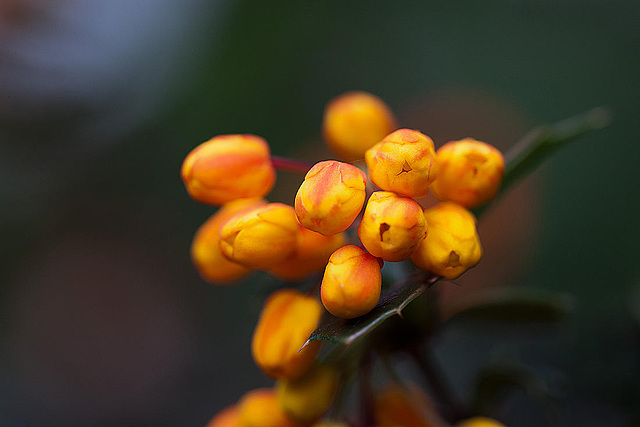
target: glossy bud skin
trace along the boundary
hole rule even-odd
[[[474,417],[469,419],[461,421],[454,426],[456,427],[505,427],[507,426],[493,419],[485,417]]]
[[[504,159],[501,152],[494,147],[486,143],[468,138],[458,141],[448,142],[438,149],[436,156],[436,163],[438,167],[438,178],[434,183],[432,187],[435,196],[442,201],[451,201],[468,208],[480,205],[494,198],[500,187],[505,168]]]
[[[302,226],[299,226],[298,246],[295,252],[285,260],[274,266],[268,272],[281,280],[290,281],[299,281],[304,279],[314,273],[322,271],[325,267],[331,254],[336,250],[345,244],[345,237],[343,233],[336,234],[331,236],[325,236],[310,230]]]
[[[191,247],[191,258],[194,265],[203,279],[209,282],[217,284],[225,284],[240,279],[251,270],[227,259],[222,253],[219,246],[220,230],[226,221],[239,212],[250,210],[254,207],[265,204],[263,199],[254,198],[252,199],[239,199],[226,204],[221,208],[199,227],[194,236]]]
[[[397,121],[389,108],[380,98],[365,92],[348,92],[331,100],[326,106],[323,121],[323,135],[329,146],[344,160],[349,162],[362,159],[366,150],[380,141],[388,134],[397,128]]]
[[[317,326],[322,312],[322,307],[316,299],[292,289],[284,289],[274,292],[267,300],[263,308],[252,339],[252,354],[255,362],[263,371],[267,375],[274,378],[295,378],[300,376],[310,367],[321,343],[317,341],[311,343],[300,350]]]
[[[186,156],[181,169],[181,177],[190,196],[197,201],[212,205],[221,205],[239,198],[261,197],[269,193],[275,182],[275,170],[271,162],[269,146],[265,140],[258,136],[246,134],[247,135],[223,135],[217,136],[201,144],[195,148]]]
[[[374,308],[380,298],[382,278],[381,273],[381,261],[361,248],[353,245],[346,245],[332,254],[326,267],[321,287],[321,297],[323,305],[332,315],[346,319],[353,318],[366,314]]]
[[[410,198],[401,196],[391,192],[379,191],[372,194],[368,202],[362,219],[358,228],[358,235],[363,245],[369,253],[386,261],[397,262],[409,258],[427,234],[427,225],[422,208],[417,202]]]
[[[215,416],[210,420],[206,427],[237,427],[239,422],[239,409],[238,405],[233,405],[226,408],[221,411]]]
[[[404,386],[393,384],[385,387],[374,394],[374,417],[377,426],[384,427],[442,426],[445,425],[441,420],[434,405],[425,393],[419,388],[412,384]]]
[[[241,399],[239,403],[239,418],[237,427],[299,427],[300,425],[288,416],[278,402],[275,390],[271,389],[256,389],[245,394]]]
[[[222,254],[230,260],[249,268],[260,269],[267,269],[289,257],[297,249],[298,239],[298,224],[294,209],[290,206],[280,203],[269,203],[231,217],[222,227],[220,231],[220,247]]]
[[[325,364],[316,364],[300,378],[289,380],[282,380],[277,383],[276,389],[279,403],[288,415],[295,420],[305,422],[310,422],[314,421],[327,411],[331,404],[336,390],[338,378],[337,373],[333,367]]]
[[[406,196],[419,198],[426,196],[430,184],[436,179],[437,171],[435,164],[435,153],[433,141],[428,137],[416,130],[400,129],[390,134],[366,152],[365,157],[369,175],[371,181],[383,190],[390,191]]]
[[[451,279],[455,278],[478,263],[482,255],[482,249],[476,229],[476,218],[470,211],[454,203],[444,202],[424,212],[429,229],[427,236],[410,258],[417,267],[443,277]]]
[[[366,196],[365,191],[367,180],[366,174],[355,166],[337,161],[324,161],[316,164],[308,172],[296,195],[295,202],[295,210],[300,224],[309,229],[324,235],[332,235],[346,230],[353,222],[361,210]]]

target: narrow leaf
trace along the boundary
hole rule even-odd
[[[430,286],[438,280],[438,277],[430,275],[416,281],[410,282],[389,290],[383,294],[379,302],[372,311],[358,318],[345,320],[333,317],[313,332],[305,345],[310,342],[319,340],[326,341],[348,345],[360,338],[368,334],[387,319],[401,312],[408,304],[420,295]]]
[[[552,292],[514,287],[504,287],[474,294],[464,299],[456,306],[444,313],[444,317],[453,320],[487,320],[511,323],[556,323],[562,320],[571,309],[571,300],[565,295]]]

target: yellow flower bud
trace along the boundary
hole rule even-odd
[[[239,408],[237,405],[233,405],[226,408],[221,411],[215,416],[210,420],[206,427],[237,427],[239,422]]]
[[[468,208],[475,207],[492,199],[496,194],[501,184],[505,166],[503,157],[500,151],[489,144],[469,138],[461,140],[448,142],[438,149],[436,156],[436,163],[438,167],[438,177],[432,187],[435,196],[442,201],[451,201]]]
[[[444,202],[424,212],[429,229],[427,236],[411,257],[415,265],[422,269],[450,279],[456,278],[465,271],[478,263],[482,254],[482,249],[476,229],[476,220],[473,214],[466,209],[454,203]]]
[[[437,170],[435,163],[435,152],[433,142],[430,138],[418,131],[406,129],[400,129],[390,134],[364,154],[371,181],[383,190],[392,191],[405,196],[414,197],[422,197],[426,196],[429,186],[437,176]]]
[[[356,167],[352,165],[335,161],[324,161],[316,164],[308,172],[296,195],[295,202],[295,209],[298,219],[303,226],[309,229],[325,235],[332,235],[346,230],[353,222],[361,210],[365,199],[365,191],[367,180],[366,174]]]
[[[381,261],[357,246],[348,245],[339,249],[331,255],[325,271],[321,286],[321,297],[324,307],[333,315],[346,319],[353,318],[366,314],[374,308],[380,297],[382,277],[381,272]]]
[[[484,417],[474,417],[469,419],[461,421],[461,422],[455,425],[455,427],[505,427],[507,426],[497,421],[490,418]]]
[[[312,427],[350,427],[347,423],[332,421],[323,420],[316,423],[314,423]]]
[[[374,394],[374,418],[378,427],[407,427],[422,426],[427,427],[444,426],[445,424],[438,415],[435,406],[429,398],[421,389],[414,385],[410,384],[405,387],[399,385],[393,384],[385,387]]]
[[[296,250],[298,242],[298,224],[294,209],[290,206],[280,203],[269,203],[231,217],[222,227],[220,231],[220,247],[222,254],[230,260],[254,269],[267,269],[287,258]]]
[[[299,226],[299,234],[297,250],[288,258],[272,267],[269,271],[274,276],[283,280],[294,281],[301,280],[316,272],[322,271],[326,265],[331,254],[345,244],[345,237],[343,233],[336,234],[332,236],[325,236],[310,230],[302,226]]]
[[[319,418],[330,406],[336,390],[338,378],[337,373],[333,367],[325,364],[317,364],[299,378],[279,381],[276,386],[278,401],[287,414],[296,420],[304,422],[310,422]]]
[[[197,201],[212,205],[220,205],[239,198],[261,197],[267,194],[273,187],[275,180],[275,171],[271,162],[269,146],[263,138],[253,135],[219,135],[199,145],[187,155],[182,165],[181,172],[182,179],[190,196]]]
[[[422,241],[427,233],[427,226],[422,208],[417,202],[410,198],[400,196],[392,192],[380,191],[372,194],[368,202],[362,219],[358,228],[358,235],[363,245],[371,254],[387,261],[397,262],[408,258],[415,250]]]
[[[351,161],[362,159],[366,150],[376,144],[397,127],[396,120],[388,106],[380,98],[365,92],[348,92],[335,98],[328,103],[324,112],[323,127],[324,138],[331,148],[344,160]]]
[[[249,392],[242,397],[239,403],[239,418],[238,427],[299,427],[300,425],[289,417],[278,403],[276,393],[273,389],[257,389]]]
[[[319,349],[320,341],[311,343],[300,350],[311,334],[316,328],[322,312],[322,307],[316,299],[292,289],[283,289],[272,294],[265,303],[252,338],[252,354],[255,362],[268,376],[279,378],[294,378],[303,374],[311,365]]]
[[[243,266],[229,260],[223,256],[219,246],[220,230],[223,224],[234,215],[240,212],[248,210],[254,207],[266,203],[261,199],[239,199],[226,204],[201,225],[195,234],[191,247],[191,258],[201,277],[205,280],[213,283],[228,282],[237,280],[247,274],[250,270]]]

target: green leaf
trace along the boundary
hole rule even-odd
[[[505,155],[506,167],[501,187],[498,194],[489,204],[473,209],[474,214],[478,217],[492,205],[514,184],[531,172],[560,148],[584,135],[607,126],[611,120],[611,113],[606,107],[599,107],[553,124],[540,126],[533,129],[512,147]]]
[[[448,322],[456,320],[486,320],[513,323],[556,323],[561,321],[571,309],[572,305],[571,299],[565,295],[552,292],[514,287],[504,287],[481,292],[477,292],[461,300],[457,306],[452,308],[449,313],[444,313],[444,318],[449,318]]]
[[[418,280],[414,280],[385,292],[374,309],[361,317],[346,320],[332,317],[315,331],[310,336],[305,346],[310,342],[319,340],[348,345],[371,332],[387,319],[395,315],[401,315],[402,310],[412,301],[438,280],[438,276],[426,275]]]
[[[530,172],[559,148],[568,142],[594,130],[605,127],[610,122],[610,112],[603,108],[597,108],[590,111],[552,125],[535,128],[513,147],[505,156],[507,162],[502,187],[494,202],[515,182]],[[310,342],[321,340],[347,345],[368,334],[390,317],[400,313],[404,308],[427,288],[439,279],[434,276],[430,276],[422,282],[406,282],[385,293],[376,307],[369,313],[357,319],[347,320],[332,318],[312,333],[305,346]],[[499,302],[495,301],[492,306],[479,307],[466,314],[484,315],[495,318],[503,318],[507,320],[526,319],[533,321],[549,319],[557,322],[567,311],[566,301],[545,298],[539,299],[534,298]],[[473,211],[479,217],[484,209],[491,205],[487,205]]]
[[[477,376],[473,404],[474,412],[484,414],[491,414],[497,410],[501,402],[511,391],[518,390],[524,391],[534,400],[545,405],[549,409],[554,409],[558,398],[549,388],[545,382],[531,371],[519,365],[502,363],[498,365],[484,368]]]

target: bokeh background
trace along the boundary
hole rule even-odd
[[[438,144],[471,135],[506,149],[535,124],[555,121],[600,105],[610,106],[615,116],[611,126],[563,149],[492,211],[481,226],[486,259],[450,293],[500,284],[558,291],[571,297],[573,312],[561,327],[529,334],[516,330],[484,332],[460,328],[448,331],[438,343],[437,354],[460,394],[468,393],[477,367],[490,360],[516,360],[539,373],[560,396],[560,410],[551,412],[522,393],[506,400],[500,418],[511,426],[637,426],[640,398],[639,340],[640,304],[640,209],[639,196],[640,6],[633,0],[502,0],[453,2],[145,0],[0,0],[0,301],[1,305],[0,424],[14,426],[40,425],[201,426],[217,411],[238,399],[247,389],[271,384],[253,364],[249,351],[250,336],[263,300],[275,282],[261,273],[234,287],[214,287],[203,282],[190,264],[188,249],[194,230],[214,211],[189,199],[179,179],[180,163],[191,148],[219,133],[254,133],[268,138],[274,153],[318,160],[328,156],[319,137],[322,111],[327,100],[347,90],[367,90],[387,100],[404,127],[419,128]],[[272,199],[291,202],[301,177],[282,173]]]

